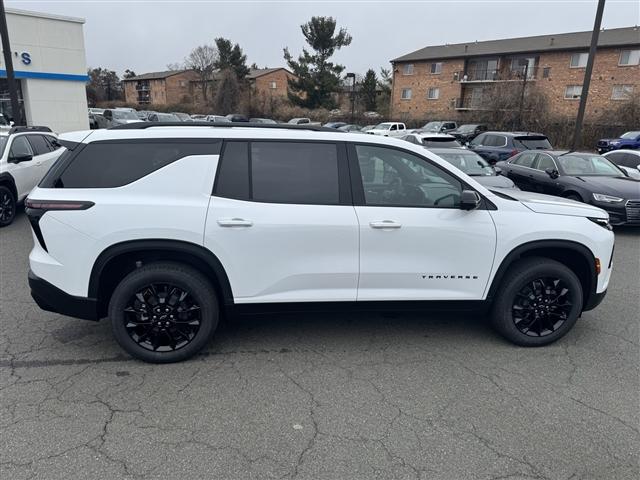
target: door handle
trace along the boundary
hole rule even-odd
[[[226,218],[217,220],[218,225],[222,227],[250,227],[254,224],[252,221],[234,217],[235,218]]]
[[[370,226],[371,228],[382,229],[394,229],[401,228],[402,225],[400,223],[390,220],[384,220],[382,221],[376,221],[370,222]]]

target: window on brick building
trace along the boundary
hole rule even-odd
[[[567,99],[579,99],[581,95],[582,91],[582,85],[568,85],[565,90],[565,94],[564,98]]]
[[[414,65],[412,64],[406,64],[404,65],[403,66],[403,75],[413,75],[414,71]]]
[[[431,100],[434,100],[439,98],[439,88],[435,87],[431,87],[430,89],[429,87],[427,94],[427,98]]]
[[[614,100],[627,100],[633,95],[634,87],[633,85],[614,85],[611,98]]]
[[[275,81],[271,81],[270,84],[270,88],[272,89],[276,89],[277,87],[277,83]]]
[[[543,78],[549,78],[550,74],[551,67],[544,67],[543,70]]]
[[[442,69],[443,63],[441,62],[434,62],[436,63],[431,63],[430,69],[430,73],[433,74],[438,74],[442,73]]]
[[[588,58],[588,53],[584,52],[580,52],[582,53],[575,53],[571,55],[570,63],[570,67],[573,68],[581,68],[586,67],[587,62]]]
[[[640,65],[640,49],[637,50],[625,50],[621,51],[619,62],[619,65],[623,66]]]
[[[412,90],[409,88],[403,88],[401,94],[401,99],[406,100],[407,100],[411,99],[412,95]]]

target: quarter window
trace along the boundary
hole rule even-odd
[[[453,176],[430,163],[425,159],[403,151],[382,147],[363,145],[357,145],[356,149],[361,178],[363,183],[365,205],[372,206],[422,207],[447,208],[454,208],[459,206],[462,189],[462,183]]]
[[[413,75],[414,71],[414,65],[412,64],[406,64],[404,65],[403,66],[403,75]]]
[[[428,93],[427,98],[431,100],[434,100],[439,98],[439,88],[433,87],[428,89]]]
[[[619,62],[619,65],[623,66],[640,65],[640,49],[637,50],[625,50],[621,51]]]
[[[438,74],[442,73],[442,69],[443,63],[441,62],[434,62],[436,63],[431,63],[430,68],[430,73],[433,74]]]
[[[588,59],[588,53],[584,52],[580,52],[582,53],[575,53],[571,55],[570,63],[570,67],[573,68],[579,68],[586,67],[586,66]]]
[[[582,86],[580,85],[568,85],[565,90],[565,94],[564,98],[567,99],[579,99],[581,95],[582,91]]]
[[[412,99],[411,98],[412,94],[412,90],[409,88],[403,88],[401,94],[401,99],[406,100]]]

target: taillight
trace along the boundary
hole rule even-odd
[[[46,212],[54,210],[61,211],[74,211],[85,210],[92,207],[94,202],[82,201],[42,200],[38,200],[27,198],[25,201],[25,210],[35,235],[42,248],[48,252],[41,229],[39,225],[39,221]]]

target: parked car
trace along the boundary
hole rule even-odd
[[[133,113],[137,113],[137,110],[133,108],[127,107],[117,107],[113,109],[115,110],[122,111]]]
[[[308,118],[292,118],[287,122],[288,124],[307,125],[320,125],[320,122],[313,122]]]
[[[104,115],[98,114],[89,114],[89,125],[90,129],[97,129],[108,128],[111,126],[111,122],[104,117]]]
[[[101,108],[94,107],[90,107],[89,109],[88,107],[88,113],[91,114],[103,114],[105,109]]]
[[[138,118],[142,121],[148,121],[149,114],[155,113],[157,112],[152,111],[148,111],[144,110],[145,111],[139,111],[135,112]]]
[[[370,130],[374,129],[377,126],[375,125],[366,125],[360,130],[365,133],[369,131]]]
[[[165,123],[170,122],[179,122],[181,121],[176,115],[169,113],[152,112],[148,117],[148,122],[161,122]]]
[[[399,137],[404,136],[407,132],[406,127],[404,123],[394,122],[384,122],[377,125],[373,128],[366,131],[367,134],[383,136],[388,137]]]
[[[176,116],[180,121],[187,122],[192,122],[193,120],[190,115],[185,113],[179,112],[172,112],[172,114]]]
[[[454,121],[432,121],[427,123],[417,131],[423,132],[434,133],[447,133],[456,129],[458,124]]]
[[[466,149],[446,148],[429,148],[428,150],[437,155],[468,175],[471,176],[481,184],[487,188],[498,188],[517,189],[513,181],[505,176],[500,175],[500,170],[491,166],[481,157],[474,152]]]
[[[276,124],[279,123],[275,120],[267,118],[251,118],[248,120],[252,123],[272,124]]]
[[[125,124],[138,122],[142,121],[138,117],[136,113],[127,110],[117,109],[105,109],[103,116],[109,121],[112,126],[124,125]]]
[[[249,122],[249,118],[243,114],[239,114],[235,113],[237,114],[230,114],[226,115],[226,117],[229,121],[234,122]]]
[[[55,134],[47,127],[13,127],[8,131],[0,133],[0,228],[12,223],[15,217],[17,205],[25,199],[30,191],[35,187],[64,150],[58,142]]]
[[[595,308],[606,294],[611,273],[614,238],[605,211],[595,207],[517,191],[496,194],[422,147],[378,136],[361,136],[294,128],[240,129],[194,127],[183,123],[184,133],[150,124],[140,128],[102,130],[64,134],[72,149],[27,199],[26,206],[35,240],[30,257],[29,283],[34,300],[42,309],[87,319],[109,317],[116,340],[132,356],[150,362],[166,363],[187,359],[208,345],[223,313],[259,311],[274,308],[348,304],[368,308],[396,308],[396,302],[407,302],[412,308],[449,307],[486,309],[499,333],[520,346],[541,346],[554,342],[569,332],[583,311]]]
[[[402,139],[411,143],[422,146],[426,148],[461,148],[462,144],[457,141],[456,138],[451,135],[438,133],[412,133],[401,137]]]
[[[483,124],[465,124],[459,126],[455,129],[450,131],[449,134],[453,135],[457,139],[464,144],[465,144],[472,140],[481,133],[487,131],[487,126]]]
[[[600,154],[608,151],[620,149],[640,149],[640,131],[630,131],[625,133],[618,138],[614,139],[602,139],[597,142],[597,149]]]
[[[205,117],[205,121],[209,122],[220,123],[230,123],[231,121],[230,119],[225,116],[215,115],[206,115]]]
[[[362,132],[362,126],[354,124],[346,124],[342,126],[337,128],[337,130],[347,132]]]
[[[640,150],[613,150],[602,155],[623,170],[633,178],[640,178]]]
[[[520,189],[557,196],[594,205],[608,212],[612,225],[640,225],[640,180],[630,178],[614,164],[601,155],[587,152],[545,151],[543,152],[525,151],[498,165],[502,170],[502,174],[508,176]]]
[[[326,123],[323,125],[324,127],[337,129],[343,126],[347,125],[347,123],[345,122],[340,121],[338,122],[330,122]]]
[[[468,143],[468,147],[476,152],[491,164],[507,159],[525,150],[551,150],[552,147],[548,139],[545,135],[539,133],[523,132],[495,132],[491,131],[482,133]]]
[[[207,115],[199,114],[192,114],[190,118],[194,121],[207,121]]]

